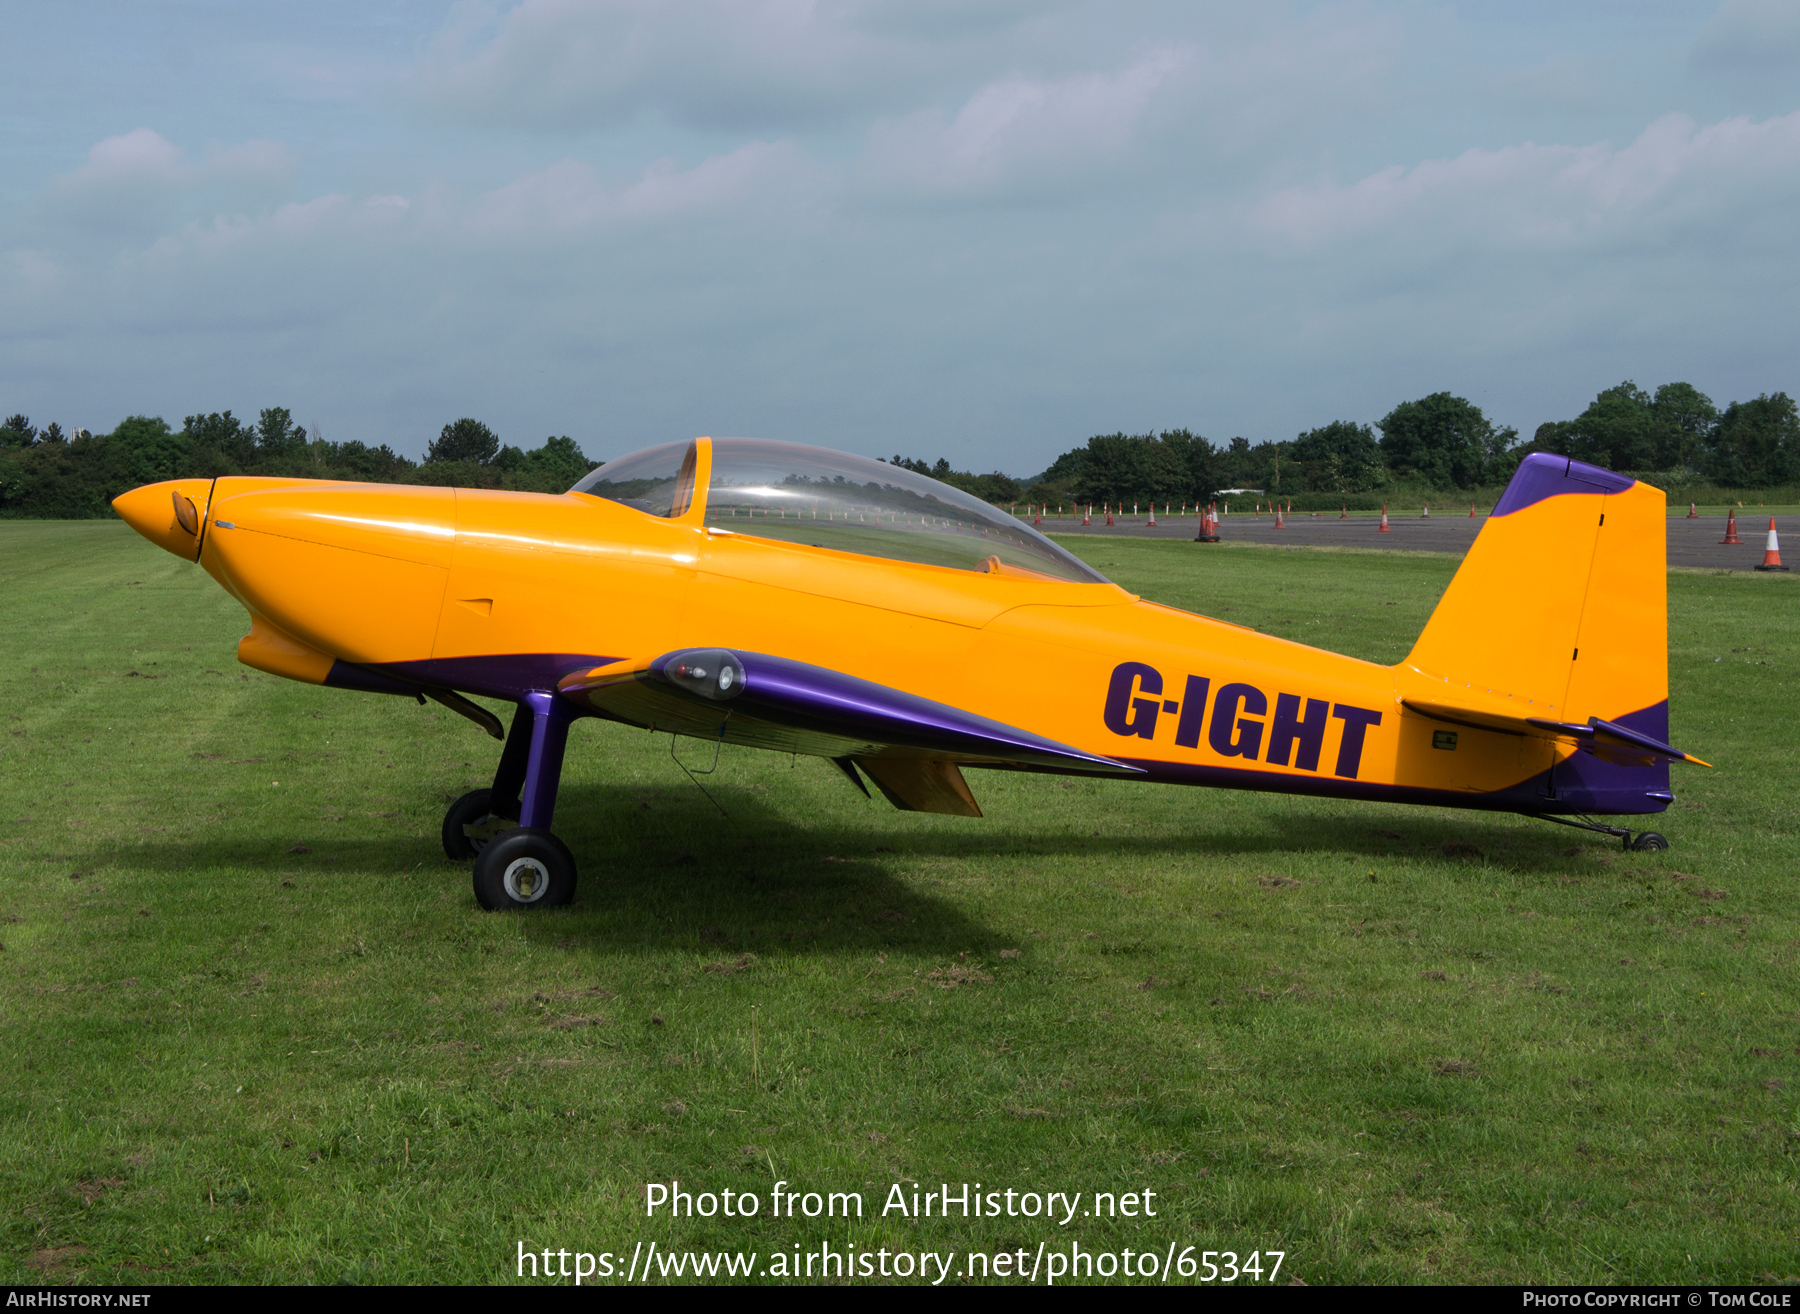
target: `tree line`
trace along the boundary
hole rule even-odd
[[[1445,495],[1497,488],[1532,451],[1566,455],[1641,477],[1666,488],[1709,482],[1717,488],[1764,489],[1800,482],[1800,411],[1783,391],[1720,407],[1687,383],[1667,383],[1649,392],[1628,381],[1602,392],[1578,417],[1541,424],[1528,442],[1509,427],[1497,427],[1470,401],[1444,391],[1399,404],[1374,425],[1339,419],[1285,440],[1253,443],[1241,436],[1219,445],[1187,429],[1097,435],[1061,455],[1040,475],[1023,482],[1000,473],[978,474],[895,454],[891,463],[943,481],[994,504],[1204,503],[1224,488],[1255,488],[1272,497],[1347,497],[1425,492]],[[73,518],[109,516],[112,497],[158,480],[244,474],[562,492],[596,466],[569,436],[550,437],[532,451],[505,444],[485,423],[466,417],[445,425],[419,464],[382,445],[330,442],[294,422],[290,410],[276,406],[248,424],[227,411],[186,416],[178,431],[159,417],[129,416],[109,434],[65,433],[54,422],[39,429],[20,413],[0,422],[0,517]]]
[[[466,417],[445,425],[420,464],[396,453],[385,443],[372,447],[357,441],[331,442],[295,423],[288,408],[264,408],[255,423],[246,423],[228,411],[186,416],[179,431],[160,417],[131,416],[107,434],[66,433],[54,422],[39,429],[23,414],[0,421],[0,518],[86,518],[111,516],[111,498],[143,484],[178,478],[207,478],[237,474],[562,492],[595,466],[568,435],[550,438],[533,451],[504,444],[485,423]]]
[[[1800,482],[1800,414],[1793,399],[1781,392],[1720,408],[1688,383],[1665,383],[1652,394],[1629,381],[1604,391],[1575,419],[1543,423],[1525,443],[1513,427],[1496,427],[1474,403],[1444,391],[1401,403],[1374,425],[1339,419],[1285,440],[1253,443],[1240,436],[1219,445],[1185,428],[1154,433],[1097,435],[1058,457],[1044,473],[1028,481],[956,471],[942,458],[933,465],[896,455],[892,463],[935,477],[994,503],[1203,503],[1225,488],[1254,488],[1273,496],[1380,494],[1386,491],[1461,493],[1503,486],[1527,454],[1546,451],[1645,477],[1662,487],[1708,482],[1720,488],[1759,489]]]

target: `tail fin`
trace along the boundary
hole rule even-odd
[[[1452,694],[1464,691],[1491,707],[1501,698],[1516,715],[1574,724],[1600,718],[1665,744],[1668,738],[1666,500],[1659,489],[1582,462],[1540,453],[1524,459],[1403,665]],[[1667,765],[1625,769],[1579,753],[1556,766],[1553,793],[1571,806],[1597,811],[1642,811],[1667,805]]]

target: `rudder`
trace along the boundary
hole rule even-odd
[[[1522,462],[1403,665],[1453,696],[1461,693],[1519,716],[1581,724],[1595,718],[1619,724],[1662,743],[1668,738],[1666,497],[1650,485],[1568,458],[1536,452]],[[1560,802],[1596,811],[1635,811],[1667,805],[1667,764],[1637,768],[1618,767],[1584,752],[1560,760],[1553,774],[1554,795]]]

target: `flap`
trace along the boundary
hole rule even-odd
[[[983,815],[956,763],[940,759],[897,758],[858,759],[857,764],[873,779],[884,795],[900,810],[945,814],[979,818]]]

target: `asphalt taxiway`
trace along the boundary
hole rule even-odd
[[[1220,518],[1220,540],[1271,546],[1357,548],[1465,554],[1486,518],[1451,514],[1401,517],[1389,515],[1390,533],[1379,533],[1379,516],[1362,513],[1345,520],[1333,514],[1296,513],[1278,530],[1272,515],[1234,514]],[[1751,571],[1764,560],[1769,517],[1739,516],[1737,524],[1741,545],[1723,545],[1727,520],[1722,516],[1670,517],[1668,524],[1668,562],[1669,566]],[[1152,528],[1145,517],[1117,517],[1109,528],[1098,515],[1092,525],[1083,526],[1079,517],[1047,517],[1037,527],[1044,533],[1075,536],[1112,535],[1121,537],[1193,539],[1199,531],[1197,517],[1160,517]],[[1791,551],[1800,554],[1800,525],[1796,525]],[[1785,560],[1787,565],[1800,567],[1800,560]]]

